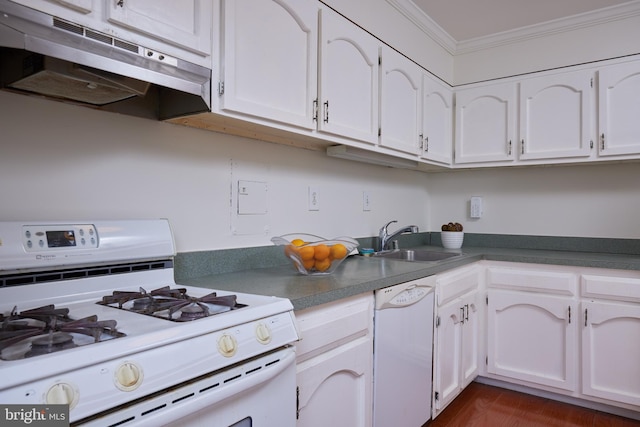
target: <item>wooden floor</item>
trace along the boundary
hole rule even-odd
[[[421,427],[502,427],[567,427],[571,426],[608,427],[640,427],[640,421],[629,419],[544,398],[473,382],[435,419]]]

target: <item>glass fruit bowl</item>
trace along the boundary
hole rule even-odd
[[[276,245],[284,247],[284,253],[293,263],[298,272],[305,275],[331,274],[353,250],[359,246],[358,242],[354,239],[346,236],[339,237],[329,240],[315,235],[307,234],[293,233],[277,237],[274,237],[270,240]]]

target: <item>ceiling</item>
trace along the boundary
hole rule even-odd
[[[637,3],[637,0],[493,0],[411,0],[417,7],[423,11],[447,33],[458,42],[496,34],[507,31],[535,25],[559,19],[566,18],[628,3]]]

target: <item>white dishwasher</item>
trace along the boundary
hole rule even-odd
[[[373,427],[397,426],[402,427],[420,427],[431,418],[434,295],[435,275],[375,291],[374,336],[374,350]]]

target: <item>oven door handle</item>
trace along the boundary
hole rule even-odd
[[[288,348],[282,351],[283,357],[281,357],[277,364],[267,366],[266,368],[234,380],[198,395],[169,406],[170,411],[161,410],[138,418],[127,426],[150,426],[166,425],[181,419],[213,405],[218,405],[230,398],[237,397],[251,389],[274,379],[295,363],[296,354],[294,348]],[[291,399],[295,399],[295,372],[293,375]]]

